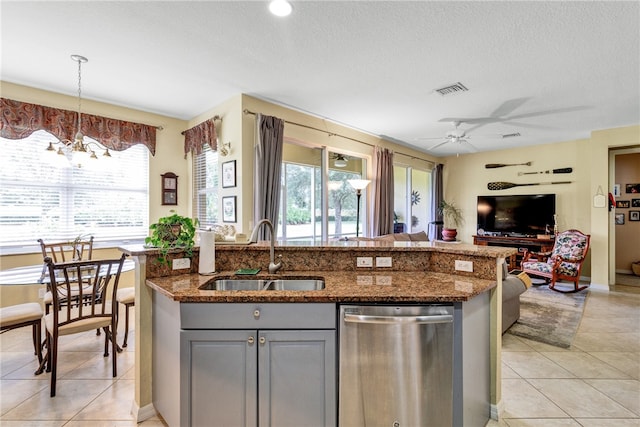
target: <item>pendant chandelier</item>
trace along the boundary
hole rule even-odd
[[[82,84],[82,64],[88,62],[87,58],[83,56],[74,54],[70,58],[78,64],[78,108],[77,112],[78,118],[78,122],[77,131],[73,140],[65,140],[54,142],[50,142],[47,151],[54,152],[69,159],[72,165],[81,168],[85,160],[98,160],[95,150],[90,147],[94,146],[100,150],[104,150],[103,157],[110,158],[111,156],[109,149],[104,147],[97,143],[91,141],[85,142],[82,132]],[[56,150],[53,144],[61,144],[61,146]]]

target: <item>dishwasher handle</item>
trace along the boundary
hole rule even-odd
[[[453,323],[453,316],[448,314],[444,315],[428,315],[406,316],[392,316],[370,315],[363,315],[344,313],[344,321],[351,323],[387,324],[425,324],[448,323]]]

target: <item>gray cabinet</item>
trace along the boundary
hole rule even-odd
[[[181,377],[180,386],[180,426],[193,426],[230,425],[237,426],[336,426],[336,355],[335,304],[198,304],[191,307],[184,303],[181,312],[182,326],[180,342]],[[317,317],[316,327],[325,329],[300,329],[310,326],[305,312],[312,317]],[[187,329],[197,327],[208,326],[209,329]],[[256,329],[244,329],[251,324]],[[215,329],[221,324],[225,329]]]

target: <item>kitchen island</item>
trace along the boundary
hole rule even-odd
[[[152,379],[159,381],[153,364],[164,363],[154,359],[159,351],[164,355],[178,353],[179,343],[176,328],[173,335],[173,342],[165,343],[169,346],[161,350],[152,342],[159,336],[149,333],[161,312],[176,317],[176,327],[180,328],[180,308],[196,307],[232,305],[235,309],[247,304],[284,304],[329,307],[335,308],[341,303],[410,303],[423,304],[448,302],[456,305],[458,320],[477,319],[457,324],[465,332],[458,335],[459,366],[473,359],[481,362],[480,354],[486,353],[490,379],[490,396],[481,396],[483,401],[491,404],[491,416],[496,418],[499,399],[499,372],[500,320],[501,284],[497,266],[508,256],[514,253],[515,249],[429,242],[340,242],[316,244],[277,245],[276,250],[283,260],[286,268],[276,276],[321,277],[325,280],[325,289],[309,291],[214,291],[198,289],[217,277],[230,277],[239,268],[265,268],[268,263],[269,245],[262,242],[255,245],[228,245],[216,247],[216,266],[220,272],[217,276],[201,276],[197,274],[197,249],[190,270],[184,271],[166,269],[152,261],[158,252],[141,248],[120,248],[134,257],[138,268],[138,280],[147,286],[136,286],[136,401],[134,405],[139,420],[149,416],[157,399],[151,388]],[[392,267],[356,267],[357,257],[391,257]],[[473,263],[472,272],[455,271],[455,260]],[[180,365],[180,354],[173,354],[174,372]],[[465,379],[461,377],[458,385],[467,387]],[[172,258],[181,258],[182,254],[176,253]],[[485,317],[487,322],[476,322]]]

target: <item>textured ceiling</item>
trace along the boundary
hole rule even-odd
[[[183,119],[191,119],[241,92],[310,113],[426,152],[453,128],[451,121],[462,120],[460,127],[479,151],[586,138],[595,130],[640,124],[640,2],[619,2],[513,2],[293,1],[294,11],[287,19],[270,16],[265,1],[179,1],[167,2],[145,1],[108,2],[98,1],[1,1],[2,80],[75,96],[77,66],[68,56],[79,53],[90,59],[83,67],[83,97]],[[437,156],[468,152],[465,144],[447,143],[429,152]],[[433,90],[459,81],[470,91],[443,97]],[[499,135],[517,133],[522,136],[505,139]]]

